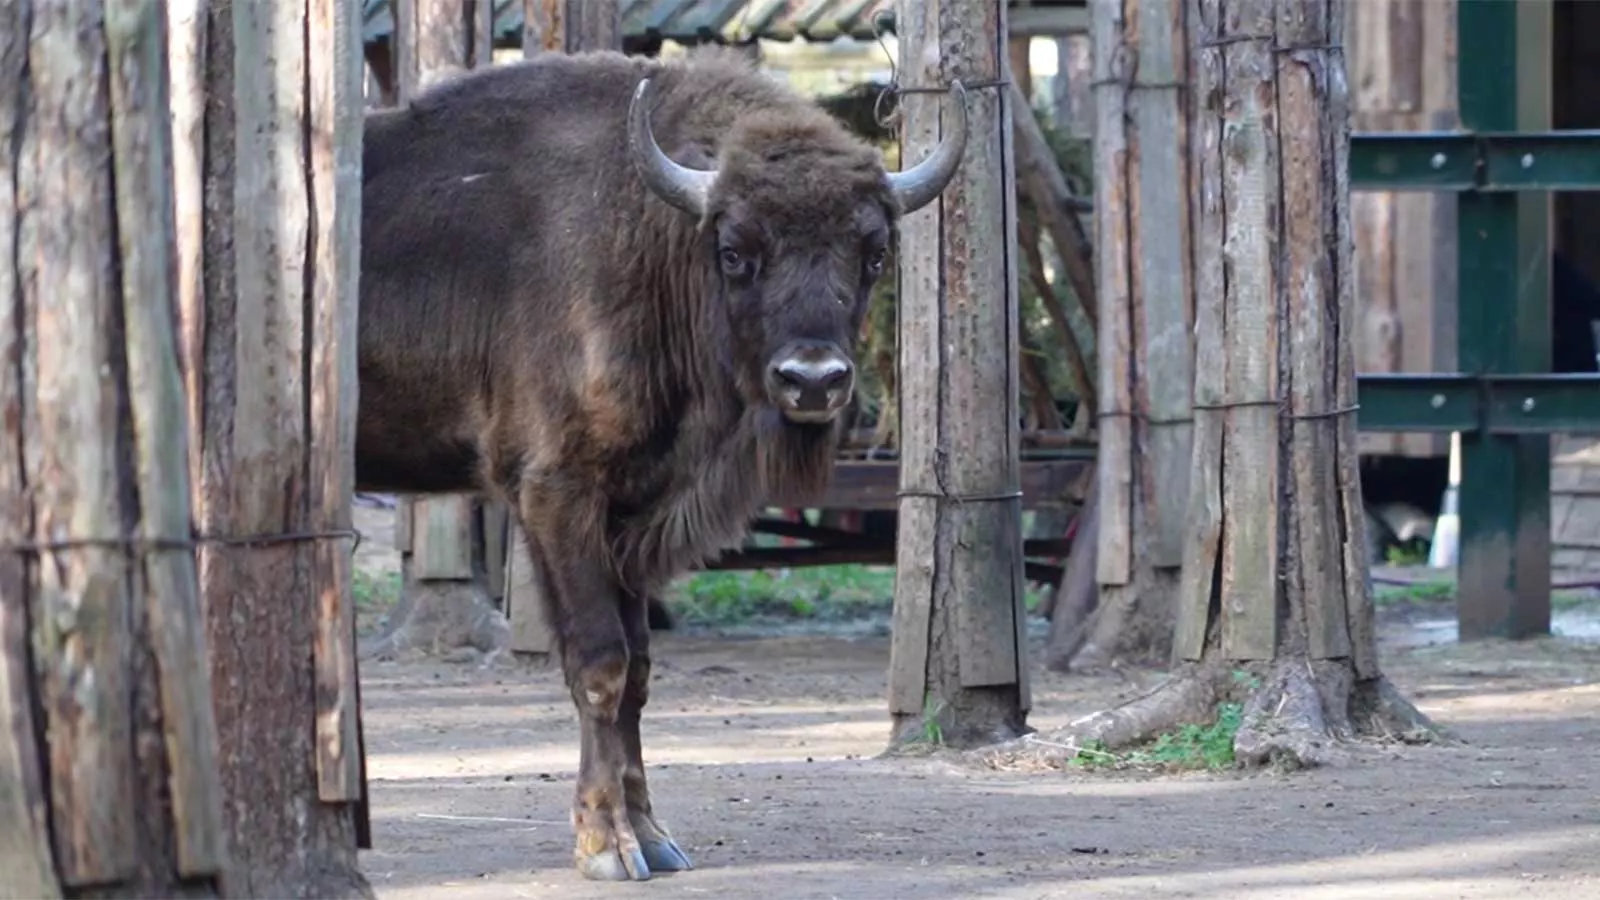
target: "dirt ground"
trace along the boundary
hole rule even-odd
[[[571,868],[568,814],[577,759],[575,716],[556,670],[408,662],[362,664],[375,849],[362,853],[363,868],[382,898],[632,897],[910,898],[1205,898],[1209,900],[1600,898],[1600,645],[1587,636],[1459,647],[1445,625],[1414,616],[1397,616],[1385,629],[1383,664],[1424,710],[1468,739],[1463,747],[1391,747],[1351,767],[1290,774],[1193,774],[1156,777],[1089,773],[980,771],[929,758],[882,760],[888,644],[883,636],[737,638],[661,635],[644,740],[656,806],[698,869],[632,885],[586,883]],[[1035,667],[1032,724],[1045,729],[1129,695],[1159,676],[1142,672],[1096,679],[1053,675]],[[368,544],[368,565],[382,565],[381,538]]]

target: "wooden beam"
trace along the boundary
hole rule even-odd
[[[351,5],[340,0],[310,0],[307,58],[309,92],[310,174],[314,200],[310,225],[314,232],[312,266],[310,433],[313,527],[328,532],[351,529],[358,385],[357,334],[363,107],[363,67],[359,22]],[[319,799],[329,802],[361,802],[365,796],[360,747],[351,543],[325,539],[315,547],[314,574],[317,595],[314,661],[317,686],[316,753]]]

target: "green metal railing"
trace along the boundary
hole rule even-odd
[[[1551,362],[1548,191],[1600,191],[1600,131],[1549,131],[1550,4],[1510,0],[1475,0],[1457,5],[1460,133],[1355,134],[1350,151],[1351,189],[1458,192],[1458,374],[1360,376],[1358,422],[1364,431],[1461,432],[1460,547],[1457,566],[1459,639],[1532,637],[1550,631],[1551,536],[1549,435],[1557,431],[1600,433],[1600,375],[1550,375]]]

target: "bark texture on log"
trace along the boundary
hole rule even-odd
[[[1007,497],[1019,487],[1018,338],[1011,93],[994,87],[975,87],[966,93],[970,129],[964,162],[940,199],[903,219],[900,232],[899,383],[901,390],[901,491],[890,695],[894,742],[917,741],[935,735],[946,744],[967,745],[1012,737],[1022,730],[1029,702],[1025,655],[1020,499]],[[899,4],[900,72],[911,86],[947,85],[954,78],[973,85],[998,81],[1006,69],[1005,4],[998,0],[934,6],[907,0]],[[922,159],[938,141],[941,106],[954,101],[938,93],[903,95],[902,164]]]
[[[177,359],[173,209],[163,4],[124,0],[107,4],[11,3],[0,9],[0,287],[9,324],[0,333],[0,418],[8,451],[0,461],[0,867],[0,896],[218,896],[225,855],[219,838],[223,798],[217,772],[217,739],[193,559],[187,458],[183,390]]]
[[[1354,309],[1348,168],[1348,92],[1342,55],[1345,3],[1304,4],[1296,0],[1199,0],[1189,36],[1197,70],[1195,190],[1200,206],[1195,272],[1198,295],[1196,425],[1176,653],[1181,663],[1164,686],[1121,707],[1088,717],[1043,740],[1020,740],[983,757],[990,764],[1024,755],[1065,762],[1091,739],[1114,745],[1146,740],[1182,724],[1210,722],[1221,700],[1239,701],[1243,717],[1232,746],[1241,764],[1317,765],[1345,761],[1364,739],[1449,739],[1396,692],[1377,668],[1356,459]]]
[[[203,59],[174,58],[175,91],[194,91],[204,98],[203,127],[179,132],[204,134],[198,183],[179,183],[179,194],[204,210],[201,295],[183,312],[191,382],[201,394],[191,442],[200,459],[195,512],[202,532],[220,537],[199,551],[225,790],[225,834],[231,859],[225,886],[229,893],[289,897],[371,896],[356,866],[362,783],[350,586],[350,489],[355,393],[354,341],[361,93],[359,27],[348,5],[327,0],[264,0],[203,5]],[[292,539],[240,543],[242,537],[288,534]]]

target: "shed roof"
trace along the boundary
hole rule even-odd
[[[895,0],[618,0],[624,40],[654,42],[666,40],[687,44],[711,42],[746,43],[755,40],[826,42],[842,37],[868,41],[876,35],[875,20],[883,13],[885,33],[893,33]],[[494,0],[494,40],[497,45],[520,46],[523,23],[523,0]],[[368,43],[387,38],[394,28],[390,0],[363,0],[363,38]],[[1008,0],[1011,7],[1083,7],[1087,0]]]

